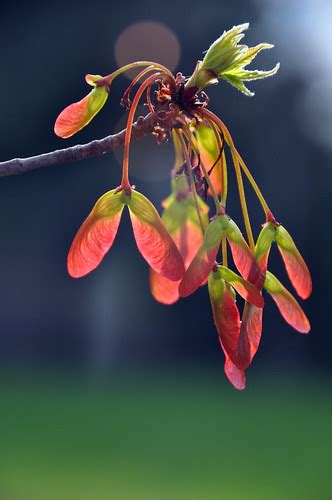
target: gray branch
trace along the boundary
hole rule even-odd
[[[92,157],[100,156],[113,151],[123,146],[126,131],[122,130],[121,132],[111,135],[99,140],[95,140],[86,144],[78,145],[26,158],[17,158],[2,162],[0,162],[0,177],[21,174],[36,169],[53,165],[57,165],[80,160]],[[132,127],[132,140],[136,140],[152,132],[157,122],[151,113],[144,117],[139,117]]]

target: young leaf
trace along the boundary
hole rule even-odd
[[[181,279],[184,273],[184,266],[182,258],[172,238],[163,223],[157,211],[150,201],[139,192],[132,190],[131,195],[126,202],[128,206],[132,223],[136,243],[140,252],[149,265],[153,269],[158,273],[173,281]]]
[[[202,63],[202,69],[207,69],[212,70],[215,74],[219,76],[229,68],[234,67],[234,64],[238,61],[248,48],[246,45],[237,45],[244,36],[243,32],[249,28],[249,23],[243,23],[245,24],[238,25],[227,31],[224,31],[222,35],[211,45],[206,53]]]
[[[305,314],[296,300],[273,274],[267,271],[264,287],[269,293],[275,302],[281,314],[287,323],[291,325],[295,329],[301,333],[308,333],[310,330],[310,324]]]
[[[214,265],[220,244],[223,228],[223,221],[221,216],[217,216],[209,225],[205,233],[203,242],[186,272],[179,287],[180,296],[185,297],[195,292],[198,287],[206,280]]]
[[[238,68],[243,68],[249,65],[255,58],[261,50],[272,49],[274,45],[266,43],[261,43],[256,46],[249,48],[245,46],[242,46],[243,48],[242,56],[239,57],[231,67],[230,65],[227,69],[228,73],[233,71],[238,72],[241,70]]]
[[[245,95],[251,97],[255,95],[254,92],[250,91],[240,78],[239,79],[236,75],[230,74],[223,74],[223,79],[232,86],[241,92]]]
[[[275,75],[279,69],[280,65],[278,63],[272,70],[268,71],[261,71],[257,70],[253,71],[249,71],[241,69],[239,70],[233,70],[222,74],[222,78],[246,95],[251,97],[255,95],[255,93],[249,90],[243,82],[246,81],[256,80],[266,78]]]
[[[87,75],[87,77],[91,77],[91,79],[87,79],[88,83],[95,86],[91,92],[80,101],[72,104],[65,108],[59,115],[55,123],[54,130],[56,135],[62,138],[69,138],[87,125],[101,109],[104,105],[107,99],[109,92],[109,87],[101,86],[96,86],[97,79],[99,75]],[[103,77],[99,77],[100,80]]]
[[[272,70],[266,71],[250,70],[248,71],[243,68],[249,65],[261,50],[273,48],[273,45],[265,43],[250,48],[246,45],[240,45],[239,43],[244,36],[243,31],[248,29],[250,23],[235,26],[228,31],[225,31],[210,47],[206,53],[203,61],[199,61],[193,74],[189,81],[189,85],[194,85],[200,89],[215,82],[217,78],[222,78],[248,96],[255,95],[242,83],[245,81],[255,80],[265,78],[274,75],[278,70],[280,65],[278,63]]]
[[[96,268],[100,263],[105,255],[111,247],[116,236],[124,205],[123,198],[123,193],[117,193],[115,189],[104,194],[97,202],[89,215],[80,228],[74,239],[69,252],[67,261],[68,271],[72,277],[77,278],[84,276]]]
[[[312,291],[312,283],[310,273],[304,260],[297,248],[291,236],[283,226],[278,226],[276,233],[276,242],[286,268],[287,273],[291,282],[297,293],[302,299],[307,299],[310,295]]]

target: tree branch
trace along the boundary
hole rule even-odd
[[[0,177],[21,174],[35,169],[53,165],[57,165],[103,155],[116,150],[124,144],[124,140],[126,129],[116,134],[108,136],[102,139],[93,141],[82,145],[78,145],[26,158],[16,158],[8,161],[0,162]],[[144,117],[139,117],[132,127],[132,140],[136,140],[152,132],[157,122],[155,117],[150,113]]]

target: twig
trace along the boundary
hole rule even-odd
[[[103,155],[116,150],[124,144],[125,134],[126,130],[122,130],[121,132],[111,135],[99,140],[95,140],[86,144],[78,145],[26,158],[17,158],[2,162],[0,162],[0,177],[21,174],[36,169],[53,165],[57,165]],[[132,140],[137,140],[152,132],[157,123],[156,118],[150,113],[144,117],[139,117],[133,126],[132,131]]]

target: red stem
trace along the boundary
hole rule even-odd
[[[142,83],[134,97],[132,105],[129,112],[127,123],[124,146],[123,170],[122,174],[121,189],[130,192],[131,187],[130,185],[128,173],[129,165],[129,150],[133,123],[136,110],[140,99],[144,93],[147,88],[155,82],[158,78],[165,77],[169,78],[169,75],[160,72],[149,77]]]
[[[129,86],[124,93],[122,99],[122,101],[126,102],[125,101],[130,99],[130,94],[133,88],[144,75],[151,71],[158,71],[152,66],[148,66],[150,67],[145,68],[138,73],[131,82]]]

